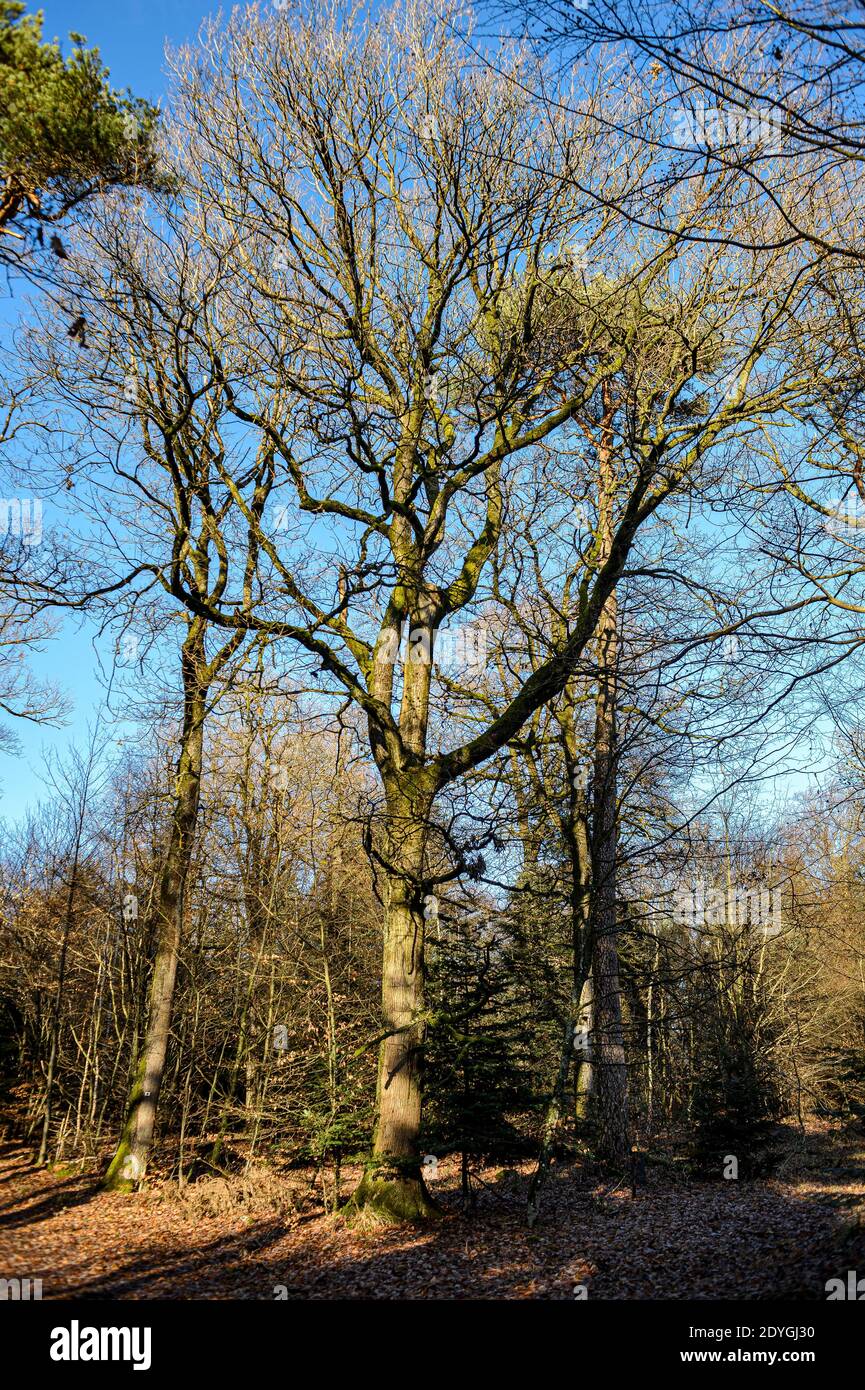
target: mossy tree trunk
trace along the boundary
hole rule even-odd
[[[382,988],[382,1039],[379,1056],[376,1120],[371,1159],[351,1204],[357,1208],[370,1208],[383,1217],[402,1220],[420,1220],[436,1214],[437,1209],[424,1186],[419,1146],[421,1118],[423,1049],[425,1029],[424,911],[422,881],[428,810],[391,792],[388,802],[385,855],[386,867]]]
[[[405,611],[414,617],[404,664],[397,737],[372,728],[372,744],[385,790],[385,813],[379,858],[385,878],[383,935],[382,1028],[377,1085],[376,1116],[371,1157],[362,1180],[349,1205],[355,1210],[367,1209],[389,1220],[424,1220],[438,1212],[423,1183],[420,1149],[423,1049],[425,1028],[424,875],[426,850],[436,786],[425,763],[435,628],[442,614],[433,597],[417,580],[409,595],[399,594],[382,629],[374,675],[374,692],[387,705],[394,697],[393,647],[388,634],[400,633],[400,617]]]

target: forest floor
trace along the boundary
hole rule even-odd
[[[580,1284],[592,1299],[765,1298],[826,1299],[825,1281],[865,1267],[865,1140],[825,1128],[785,1135],[785,1158],[771,1180],[696,1181],[671,1156],[652,1156],[645,1184],[633,1199],[629,1186],[602,1181],[576,1163],[552,1169],[540,1218],[531,1232],[524,1221],[525,1190],[531,1164],[480,1171],[476,1207],[471,1217],[460,1212],[457,1162],[443,1161],[432,1186],[444,1216],[429,1229],[352,1226],[322,1211],[321,1192],[312,1173],[255,1168],[245,1177],[205,1179],[182,1188],[157,1180],[131,1198],[100,1192],[97,1173],[68,1165],[38,1169],[20,1144],[0,1145],[0,1277],[42,1278],[43,1298],[176,1299],[464,1299],[575,1299]],[[358,1174],[345,1170],[343,1191],[346,1196]]]

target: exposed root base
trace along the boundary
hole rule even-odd
[[[420,1223],[441,1218],[442,1212],[427,1191],[421,1179],[373,1171],[365,1175],[353,1196],[341,1212],[349,1221],[360,1220],[374,1224]]]
[[[115,1179],[106,1179],[103,1185],[103,1191],[131,1195],[136,1185],[124,1179],[117,1178]]]
[[[103,1180],[103,1190],[127,1194],[132,1193],[143,1175],[143,1166],[134,1154],[132,1147],[125,1137],[119,1145]]]

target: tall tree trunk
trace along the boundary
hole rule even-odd
[[[380,858],[385,874],[382,989],[382,1040],[380,1045],[373,1147],[363,1178],[349,1204],[354,1209],[366,1208],[387,1219],[420,1220],[438,1214],[423,1182],[419,1149],[422,1093],[422,1060],[425,1026],[424,929],[423,889],[426,846],[435,787],[425,765],[435,625],[440,616],[430,595],[416,588],[403,609],[399,604],[388,614],[378,641],[386,643],[389,633],[399,636],[402,612],[412,614],[418,626],[410,627],[408,657],[404,660],[398,739],[371,728],[372,744],[385,789],[385,817]],[[394,693],[394,660],[378,661],[378,647],[373,690],[382,703],[389,707]]]
[[[204,623],[193,618],[182,651],[182,671],[184,707],[170,836],[155,910],[156,950],[150,989],[145,1034],[133,1076],[122,1134],[104,1181],[107,1188],[126,1191],[143,1178],[150,1155],[167,1052],[182,931],[184,893],[197,821],[200,794],[207,687],[201,678],[204,667]]]
[[[421,1082],[425,1019],[423,865],[429,809],[392,792],[388,796],[385,858],[386,868],[382,989],[382,1040],[380,1048],[377,1093],[377,1114],[371,1159],[350,1205],[372,1209],[378,1214],[390,1219],[419,1220],[438,1212],[423,1183],[419,1145],[422,1091]]]
[[[617,600],[613,591],[602,609],[597,635],[598,685],[596,702],[592,830],[593,891],[592,900],[592,958],[595,1071],[598,1098],[599,1154],[613,1161],[622,1161],[629,1149],[629,1115],[628,1082],[622,1023],[617,934],[617,690],[618,648]],[[599,531],[601,562],[607,558],[612,541],[615,474],[613,451],[613,410],[609,384],[604,387],[604,412],[599,453]]]

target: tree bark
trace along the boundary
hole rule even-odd
[[[598,1153],[615,1163],[624,1160],[629,1148],[629,1098],[619,982],[616,867],[617,855],[617,700],[618,643],[617,600],[614,590],[603,605],[597,633],[598,685],[596,702],[592,834],[593,887],[592,902],[592,959],[595,1072],[599,1120]],[[599,453],[599,534],[602,564],[612,544],[615,477],[613,453],[613,411],[609,385],[604,385],[604,415]]]
[[[375,1129],[372,1154],[363,1178],[349,1205],[373,1210],[378,1216],[395,1220],[421,1220],[439,1213],[423,1182],[419,1145],[422,1091],[422,1062],[425,1025],[424,934],[425,924],[422,897],[422,879],[429,807],[421,808],[392,793],[388,797],[385,856],[386,866],[382,991],[383,1038],[380,1046]]]

